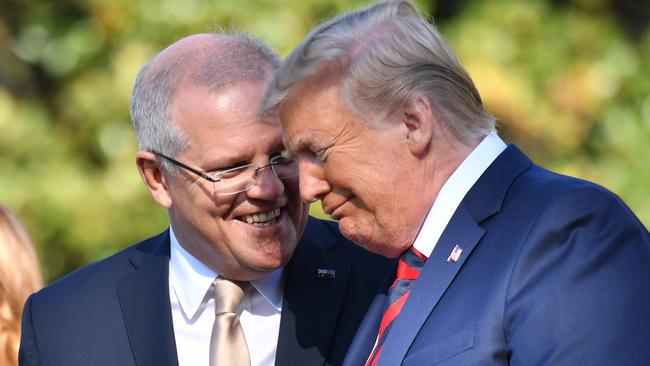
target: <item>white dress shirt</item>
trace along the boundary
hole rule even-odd
[[[439,239],[459,205],[467,193],[485,171],[507,146],[499,137],[495,130],[483,139],[479,145],[469,154],[443,185],[432,205],[414,243],[414,248],[427,257],[431,255]]]
[[[208,366],[210,336],[215,317],[211,285],[218,274],[190,254],[181,246],[170,227],[171,248],[169,270],[169,285],[172,316],[179,366]],[[282,269],[277,269],[262,279],[251,282],[252,286],[248,287],[239,309],[240,320],[250,353],[251,366],[274,366],[280,324],[283,293]]]

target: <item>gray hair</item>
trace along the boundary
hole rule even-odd
[[[465,141],[474,141],[487,135],[495,126],[495,118],[484,110],[480,96],[471,79],[459,62],[450,47],[432,24],[408,0],[379,2],[366,8],[336,17],[318,26],[291,53],[277,71],[264,99],[263,111],[280,106],[292,87],[333,68],[339,72],[342,101],[350,111],[360,116],[376,115],[386,115],[394,108],[402,105],[415,95],[425,96],[458,138]]]
[[[278,67],[280,60],[277,54],[262,41],[240,33],[233,33],[228,35],[214,34],[207,34],[190,36],[177,42],[158,54],[144,66],[137,75],[132,95],[130,111],[133,126],[136,132],[140,150],[155,151],[173,157],[189,146],[190,142],[181,127],[172,119],[171,110],[174,95],[184,85],[199,85],[204,86],[214,93],[241,81],[262,80]],[[162,158],[161,167],[169,172],[175,172],[174,166]]]

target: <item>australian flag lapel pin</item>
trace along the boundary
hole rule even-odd
[[[460,257],[462,253],[463,249],[458,245],[456,245],[451,252],[447,259],[447,262],[451,262],[456,263]]]
[[[323,269],[319,268],[317,271],[317,278],[320,280],[334,280],[336,276],[336,272],[335,269]]]

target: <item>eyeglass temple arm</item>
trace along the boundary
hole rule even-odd
[[[158,152],[152,151],[154,154],[158,156],[167,160],[173,164],[183,168],[193,173],[198,175],[203,178],[208,180],[213,183],[219,182],[221,180],[219,179],[215,179],[206,174],[183,163]]]

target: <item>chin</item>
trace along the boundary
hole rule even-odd
[[[388,258],[395,258],[401,255],[402,250],[392,245],[393,243],[377,240],[376,236],[371,235],[373,232],[365,232],[357,230],[356,226],[350,225],[349,220],[348,222],[340,221],[339,224],[339,228],[341,232],[345,237],[364,249],[369,252],[381,255]],[[385,239],[384,237],[379,239]]]
[[[341,229],[341,233],[348,239],[354,243],[367,251],[385,256],[388,256],[385,252],[387,248],[377,244],[362,234],[355,231],[351,232]]]
[[[364,232],[364,231],[359,229],[359,226],[354,223],[349,217],[344,217],[338,223],[341,234],[356,244],[368,250],[372,251],[371,248],[372,247],[369,233]]]
[[[359,245],[369,252],[377,254],[387,258],[396,258],[401,255],[401,251],[398,249],[391,246],[387,244],[372,242],[362,244],[364,245]]]
[[[283,266],[287,264],[291,258],[295,249],[295,246],[290,248],[283,247],[279,246],[280,247],[273,248],[273,250],[261,250],[257,252],[258,254],[257,260],[251,263],[251,267],[257,270],[262,271],[272,271]]]
[[[256,263],[250,263],[249,267],[260,273],[268,273],[273,271],[284,266],[289,261],[282,258],[274,258],[272,259],[266,258]]]

